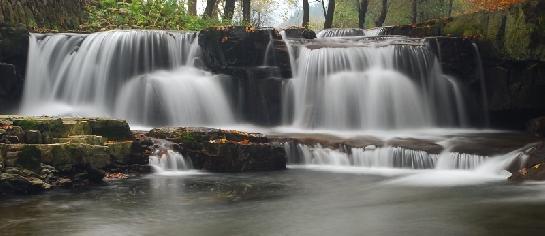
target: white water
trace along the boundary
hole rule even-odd
[[[505,169],[517,158],[524,158],[523,149],[506,154],[490,157],[446,151],[440,154],[430,154],[424,151],[418,151],[395,147],[383,147],[379,148],[372,146],[364,148],[355,148],[345,151],[323,147],[319,145],[310,146],[302,144],[293,145],[285,144],[286,151],[289,155],[289,162],[292,168],[304,168],[325,171],[373,174],[392,176],[401,176],[387,182],[393,184],[428,186],[479,184],[491,181],[499,181],[504,180],[510,175]]]
[[[220,80],[209,73],[192,68],[193,62],[199,51],[195,33],[159,31],[108,31],[89,35],[67,34],[57,34],[51,35],[31,34],[30,39],[29,58],[21,114],[33,115],[105,116],[126,119],[134,123],[145,125],[213,125],[233,122],[233,116]]]
[[[293,106],[284,106],[284,113],[294,116],[284,116],[286,124],[290,123],[296,127],[336,129],[357,129],[366,130],[407,129],[429,127],[458,127],[466,125],[465,105],[457,81],[444,75],[436,57],[423,45],[419,45],[418,41],[402,45],[381,42],[380,44],[364,43],[348,40],[329,40],[316,45],[304,45],[299,47],[294,67],[295,78],[287,83],[284,93],[284,104],[293,104]]]
[[[340,37],[353,36],[366,36],[366,30],[357,28],[334,28],[332,29],[325,29],[316,34],[317,38]]]
[[[190,158],[184,156],[176,151],[172,150],[172,143],[168,142],[164,140],[154,140],[155,146],[152,154],[149,158],[149,164],[153,169],[155,174],[160,175],[176,175],[195,174],[192,163]]]

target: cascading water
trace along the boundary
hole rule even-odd
[[[424,151],[418,151],[395,147],[380,147],[371,146],[364,148],[352,148],[347,150],[326,148],[318,144],[313,146],[301,144],[286,143],[285,147],[291,168],[308,168],[332,171],[346,171],[360,173],[370,173],[382,175],[402,175],[397,178],[388,181],[388,183],[405,185],[432,186],[479,184],[491,181],[503,181],[510,175],[506,170],[517,159],[524,161],[526,147],[506,154],[488,157],[484,156],[445,151],[440,154],[430,154]]]
[[[186,158],[181,154],[173,150],[171,146],[172,144],[166,141],[162,140],[155,140],[156,144],[152,154],[149,158],[149,162],[152,167],[156,173],[161,174],[170,172],[187,171],[193,168],[192,163],[190,158]]]
[[[289,162],[293,164],[320,165],[354,167],[377,168],[425,169],[475,169],[487,160],[488,157],[447,151],[440,154],[431,154],[427,152],[407,149],[399,147],[380,147],[370,146],[363,148],[351,148],[345,151],[328,148],[325,148],[318,144],[313,146],[301,144],[285,144],[286,151],[289,155]]]
[[[285,120],[297,127],[345,129],[396,129],[430,127],[456,127],[465,125],[466,119],[464,110],[463,98],[456,81],[443,74],[437,58],[420,40],[415,39],[386,37],[385,39],[323,39],[313,43],[300,46],[292,68],[295,78],[287,84],[284,94],[285,104],[293,104],[293,107],[285,107],[284,114],[293,114],[292,120]]]
[[[212,125],[234,122],[221,81],[210,74],[192,67],[194,58],[199,52],[196,33],[159,31],[110,31],[87,35],[73,34],[57,34],[53,35],[31,34],[30,38],[29,59],[21,113],[32,115],[70,115],[105,116],[126,119],[133,123],[145,125]]]
[[[365,31],[366,33],[366,30],[358,28],[335,28],[331,29],[325,29],[319,32],[316,36],[318,38],[337,37],[358,36],[366,36]]]

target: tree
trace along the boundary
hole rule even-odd
[[[251,0],[242,0],[243,18],[243,22],[248,23],[252,22],[251,21]]]
[[[236,2],[236,0],[227,0],[225,1],[224,10],[223,19],[230,22],[232,20],[234,13]]]
[[[308,28],[310,19],[309,7],[309,3],[308,0],[303,0],[303,21],[302,25],[304,28]]]
[[[218,0],[207,0],[207,4],[204,13],[204,18],[212,18],[216,5],[216,1]]]
[[[326,10],[325,4],[325,0],[319,0],[322,6],[325,21],[324,22],[324,29],[327,29],[332,28],[334,18],[335,8],[335,0],[329,0],[327,9]]]
[[[417,22],[417,9],[418,7],[417,0],[412,0],[412,5],[411,14],[412,20],[411,18],[411,22],[414,26]]]
[[[188,14],[192,16],[196,16],[197,14],[197,0],[188,0]]]
[[[382,2],[381,11],[379,16],[375,22],[375,25],[378,27],[384,26],[383,25],[387,16],[388,10],[388,5],[389,1],[387,0],[382,0]]]
[[[449,0],[448,10],[447,13],[448,17],[451,17],[452,15],[454,3],[454,0]]]
[[[368,9],[369,0],[359,0],[358,9],[359,27],[360,28],[364,29],[365,27],[365,22]]]

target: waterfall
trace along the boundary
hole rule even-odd
[[[483,69],[483,65],[479,48],[477,44],[476,43],[472,43],[473,49],[474,49],[477,66],[477,75],[480,81],[481,91],[482,100],[483,112],[483,118],[485,126],[488,127],[490,126],[490,122],[488,102],[488,95],[487,93],[485,77]]]
[[[286,144],[285,148],[291,164],[318,165],[333,166],[379,168],[421,169],[448,169],[452,170],[459,169],[477,169],[481,164],[486,162],[489,157],[477,155],[446,151],[440,154],[433,154],[423,151],[414,150],[398,147],[380,147],[370,146],[363,148],[351,148],[345,151],[323,147],[319,144],[311,146],[303,144]]]
[[[317,34],[317,38],[337,37],[358,36],[366,36],[366,30],[358,28],[335,28],[331,29],[325,29],[321,31]]]
[[[221,81],[210,74],[192,67],[195,58],[199,53],[196,32],[144,31],[130,30],[132,31],[112,31],[96,33],[88,35],[78,34],[56,34],[50,35],[30,34],[29,58],[21,113],[31,115],[53,115],[102,116],[126,119],[133,123],[148,125],[213,125],[221,123],[233,123],[233,118]]]
[[[301,46],[293,64],[294,79],[289,81],[284,92],[284,99],[289,101],[294,107],[284,107],[284,113],[293,115],[293,119],[286,122],[298,127],[313,128],[358,129],[396,129],[430,127],[455,127],[465,125],[465,105],[460,97],[461,91],[453,81],[443,74],[440,64],[431,51],[419,40],[404,38],[392,38],[378,41],[371,40],[323,39],[313,43]]]
[[[171,149],[173,144],[164,140],[155,140],[155,148],[149,158],[149,162],[152,167],[156,173],[160,174],[164,174],[169,172],[186,171],[192,169],[193,167],[192,163],[190,158],[186,158],[181,154]]]

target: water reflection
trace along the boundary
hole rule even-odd
[[[487,235],[536,233],[545,229],[541,223],[545,218],[545,199],[534,201],[524,200],[542,194],[533,187],[493,183],[476,186],[438,187],[424,187],[384,184],[395,176],[372,176],[359,174],[333,173],[300,169],[291,169],[281,172],[246,174],[219,174],[172,176],[161,176],[153,175],[138,179],[127,180],[113,185],[81,193],[57,192],[39,196],[4,201],[0,203],[0,230],[6,235],[334,235]]]

